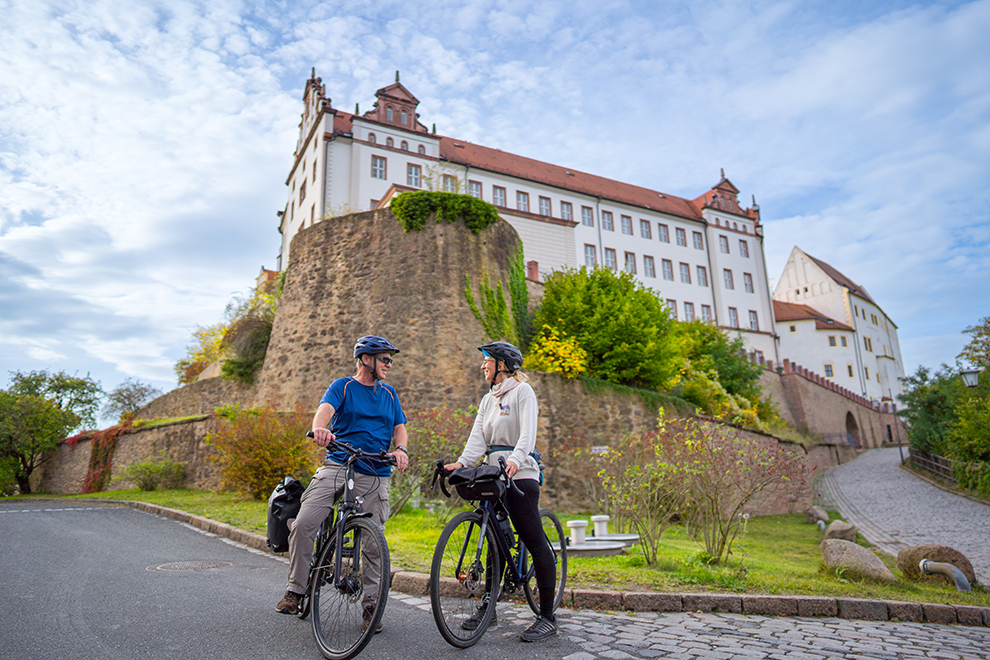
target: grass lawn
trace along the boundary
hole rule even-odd
[[[745,531],[736,541],[727,565],[709,566],[701,561],[701,546],[676,526],[667,530],[662,539],[659,563],[650,567],[636,547],[621,556],[597,558],[568,558],[568,587],[622,591],[719,592],[814,595],[990,606],[990,592],[976,585],[971,594],[956,592],[951,584],[932,578],[922,584],[904,581],[893,557],[879,555],[899,580],[893,584],[854,580],[823,570],[819,545],[822,535],[816,526],[806,523],[803,514],[749,518]],[[192,490],[140,491],[136,489],[66,497],[64,499],[101,499],[142,501],[189,512],[262,535],[266,534],[266,502],[253,501],[234,494]],[[434,547],[445,522],[439,516],[424,510],[407,508],[388,522],[387,533],[394,567],[428,573]],[[589,517],[583,515],[560,515],[562,521]],[[862,536],[858,542],[868,547]]]

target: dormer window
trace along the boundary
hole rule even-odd
[[[390,148],[394,147],[394,142],[393,138],[389,137],[388,137],[386,141],[386,146]]]
[[[401,113],[401,122],[404,126],[405,125],[407,124],[408,114],[406,110],[402,110]]]
[[[400,149],[404,151],[408,151],[409,147],[408,146],[408,142],[403,140],[400,144]]]
[[[374,144],[376,143],[376,137],[374,133],[369,133],[368,135],[368,139],[369,143]]]
[[[421,156],[426,154],[426,150],[424,145],[419,145],[418,148],[418,152]]]
[[[392,121],[393,119],[393,108],[389,105],[386,109],[386,120],[388,121]]]

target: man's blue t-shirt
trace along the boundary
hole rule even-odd
[[[320,403],[329,403],[335,410],[330,429],[338,439],[366,452],[373,453],[390,449],[394,427],[407,421],[395,390],[390,386],[380,382],[375,386],[365,386],[352,377],[336,379],[326,391]],[[355,467],[360,473],[389,477],[391,470],[390,466],[375,462],[372,466],[368,461],[359,461]],[[348,458],[348,454],[341,450],[333,452],[328,450],[326,458],[344,464]]]

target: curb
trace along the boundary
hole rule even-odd
[[[906,602],[819,596],[746,594],[627,592],[566,589],[561,605],[567,607],[618,611],[659,612],[733,613],[769,616],[830,617],[876,621],[891,621],[948,624],[990,628],[990,607]],[[125,506],[176,520],[274,556],[284,556],[285,553],[270,553],[265,537],[183,511],[142,502],[106,500],[70,500],[74,502]],[[415,596],[429,596],[429,575],[392,569],[391,589]]]

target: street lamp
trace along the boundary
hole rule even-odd
[[[970,388],[975,387],[979,384],[979,376],[983,369],[968,369],[961,372],[962,379],[965,385]]]

